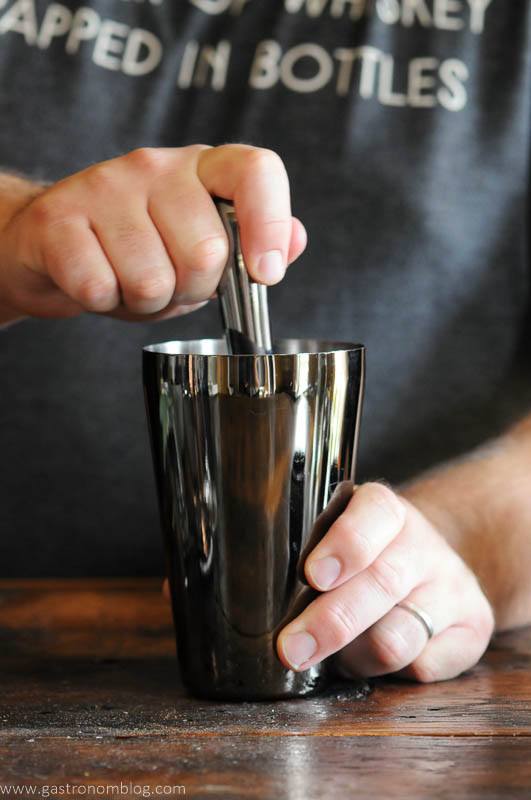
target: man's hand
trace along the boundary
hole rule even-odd
[[[227,238],[211,194],[234,201],[240,224],[243,251],[252,278],[270,285],[282,279],[286,268],[305,249],[306,235],[302,224],[291,215],[288,177],[280,158],[270,151],[243,145],[226,145],[216,148],[198,145],[177,149],[142,149],[94,166],[39,191],[18,192],[11,214],[5,213],[6,203],[0,198],[0,305],[4,320],[25,315],[44,317],[70,317],[88,310],[128,319],[163,318],[191,310],[209,299],[216,290],[227,256]]]
[[[340,669],[346,674],[373,675],[394,672],[423,681],[451,678],[476,663],[485,649],[494,629],[501,631],[531,624],[531,488],[531,413],[502,435],[459,459],[429,470],[402,489],[400,497],[381,484],[366,484],[358,488],[348,506],[306,560],[305,571],[309,582],[323,593],[280,633],[278,640],[278,653],[285,664],[302,670],[334,652]],[[408,599],[433,619],[434,637],[428,642],[423,623],[396,604]]]
[[[380,483],[367,483],[357,488],[346,509],[306,559],[305,574],[309,583],[322,593],[294,620],[280,632],[277,642],[278,655],[287,668],[304,670],[335,653],[338,670],[345,676],[372,676],[394,673],[423,682],[450,679],[476,664],[486,649],[494,629],[493,611],[474,574],[421,513],[409,502]],[[424,624],[408,611],[396,605],[407,600],[429,615],[434,627],[433,637],[429,642]],[[163,586],[163,594],[169,598],[167,579]]]
[[[287,667],[303,671],[328,656],[338,652],[337,664],[344,675],[373,676],[397,672],[404,676],[425,682],[452,678],[474,665],[485,651],[494,629],[493,612],[474,575],[464,562],[427,520],[415,507],[381,484],[369,482],[356,490],[347,508],[304,562],[307,581],[322,593],[293,621],[280,632],[277,644],[278,655]],[[433,622],[435,636],[429,641],[424,624],[408,611],[396,605],[402,601],[409,601],[427,613]]]

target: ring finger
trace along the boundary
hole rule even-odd
[[[474,606],[474,599],[469,591],[465,598],[462,591],[457,591],[449,584],[449,580],[431,581],[418,586],[402,601],[339,653],[336,661],[341,673],[369,677],[398,672],[412,665],[421,655],[438,647],[437,643],[458,623],[463,624],[463,607]],[[431,623],[432,631],[429,636],[427,623]],[[419,618],[419,614],[427,618],[426,622]],[[406,677],[412,676],[409,672]]]
[[[343,649],[337,657],[337,664],[341,672],[345,674],[369,677],[396,672],[410,664],[418,657],[427,645],[429,640],[426,626],[415,614],[402,605],[396,605],[373,625]],[[437,599],[444,596],[444,588],[430,583],[416,588],[403,602],[406,607],[409,602],[425,613],[432,624],[434,637],[454,623],[459,615],[455,597],[446,595],[444,604]]]
[[[112,213],[107,205],[105,220],[96,219],[92,221],[92,226],[117,276],[125,305],[130,311],[142,314],[153,314],[165,308],[172,299],[176,281],[175,270],[160,235],[144,207],[132,205]]]

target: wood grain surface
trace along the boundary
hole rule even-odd
[[[160,592],[160,580],[87,580],[0,581],[0,793],[7,797],[21,796],[21,785],[44,796],[179,796],[237,798],[411,798],[531,798],[531,628],[497,637],[480,665],[455,681],[423,686],[386,678],[359,684],[346,681],[334,684],[325,694],[312,699],[254,703],[217,703],[188,697],[179,680],[169,607]]]

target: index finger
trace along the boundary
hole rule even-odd
[[[411,593],[414,587],[424,580],[424,559],[419,555],[411,530],[408,535],[399,537],[390,544],[382,554],[370,567],[329,592],[320,595],[308,605],[306,609],[280,632],[277,641],[277,652],[284,665],[291,669],[304,670],[341,649],[374,624]]]
[[[272,284],[281,280],[287,267],[293,226],[288,175],[282,161],[274,151],[243,145],[232,144],[202,151],[198,161],[198,176],[208,192],[233,201],[239,221],[243,254],[251,276],[258,282]]]

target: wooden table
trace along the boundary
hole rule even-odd
[[[169,608],[161,596],[159,580],[94,580],[0,581],[0,783],[44,787],[48,796],[85,797],[181,796],[204,798],[294,798],[298,800],[358,798],[453,798],[531,798],[531,629],[497,638],[482,663],[472,672],[453,682],[422,686],[384,678],[368,685],[338,684],[319,698],[268,703],[214,703],[188,698],[179,683]],[[110,787],[123,785],[119,795]]]

